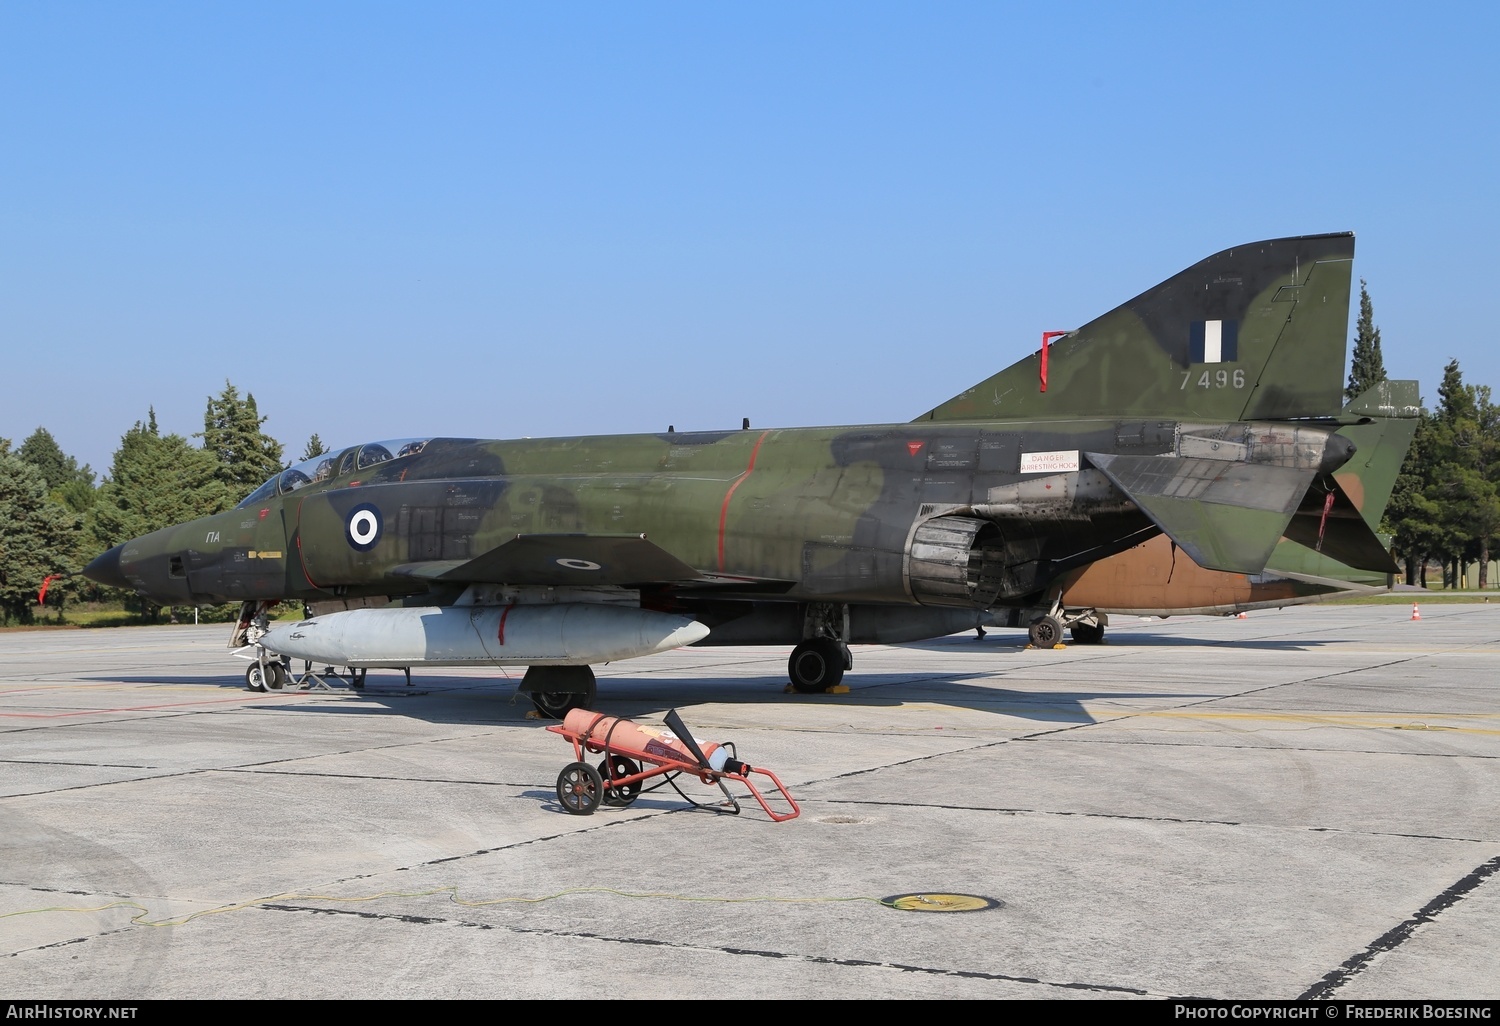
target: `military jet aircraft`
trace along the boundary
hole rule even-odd
[[[798,692],[830,691],[853,665],[848,644],[918,640],[974,627],[993,607],[1036,607],[1060,576],[1164,533],[1205,569],[1257,574],[1294,518],[1316,510],[1325,539],[1349,565],[1383,571],[1391,561],[1362,520],[1335,515],[1351,503],[1334,475],[1356,447],[1322,411],[1337,409],[1342,387],[1354,238],[1345,233],[1277,239],[1235,247],[1205,259],[908,423],[497,441],[435,437],[359,445],[285,470],[229,511],[123,542],[96,558],[84,572],[94,581],[134,590],[161,604],[244,603],[232,645],[254,645],[265,687],[282,686],[281,660],[298,659],[352,668],[481,665],[527,666],[520,690],[550,716],[595,701],[593,665],[692,644],[793,645],[787,673]],[[389,603],[269,625],[264,610],[287,600]]]

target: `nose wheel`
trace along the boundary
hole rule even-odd
[[[285,690],[288,677],[285,666],[279,661],[268,662],[263,664],[257,661],[248,666],[245,676],[247,687],[254,692],[273,692]]]

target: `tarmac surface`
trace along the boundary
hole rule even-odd
[[[857,646],[848,695],[785,695],[785,648],[691,649],[600,667],[599,710],[656,725],[674,707],[702,741],[734,741],[742,759],[775,770],[802,808],[799,818],[775,823],[751,800],[738,817],[692,806],[667,787],[585,817],[564,812],[554,790],[572,747],[534,718],[502,674],[371,672],[365,691],[251,693],[226,645],[228,625],[0,632],[0,999],[351,998],[1500,998],[1500,604],[1430,605],[1415,622],[1407,606],[1319,606],[1227,618],[1113,619],[1105,645],[1026,650],[1021,632],[970,633],[908,646]],[[945,895],[980,895],[994,907],[953,912]],[[696,780],[678,783],[697,802],[722,797]],[[907,911],[880,899],[918,893]]]

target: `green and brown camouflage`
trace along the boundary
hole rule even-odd
[[[1299,511],[1260,574],[1236,574],[1202,569],[1165,536],[1158,536],[1117,555],[1065,574],[1055,585],[1055,599],[1049,608],[998,616],[994,622],[997,626],[1028,626],[1042,613],[1052,616],[1058,628],[1071,628],[1075,641],[1098,643],[1110,613],[1158,616],[1231,613],[1323,601],[1332,598],[1386,591],[1394,584],[1390,572],[1359,569],[1336,559],[1327,544],[1330,539],[1347,544],[1351,535],[1362,544],[1389,545],[1375,535],[1421,415],[1418,385],[1415,381],[1383,381],[1338,412],[1339,432],[1357,445],[1355,456],[1334,474],[1336,500],[1325,519],[1320,508]],[[1372,532],[1327,530],[1327,525],[1358,517]]]
[[[392,597],[409,606],[619,602],[690,617],[710,629],[702,644],[787,644],[848,660],[847,643],[931,637],[978,623],[992,607],[1035,605],[1062,575],[1164,532],[1204,567],[1236,573],[1259,573],[1284,533],[1293,538],[1314,509],[1325,547],[1354,566],[1385,573],[1387,557],[1336,479],[1357,448],[1335,410],[1342,390],[1354,236],[1339,234],[1275,240],[1228,250],[1195,265],[1053,345],[1045,393],[1033,355],[908,424],[502,440],[431,438],[351,447],[286,470],[231,511],[124,542],[97,558],[86,572],[94,580],[133,589],[164,605]]]

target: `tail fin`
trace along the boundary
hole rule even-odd
[[[1041,419],[1119,416],[1215,421],[1312,417],[1339,406],[1343,384],[1354,238],[1351,232],[1270,240],[1237,247],[1213,255],[1058,340],[1050,349],[1046,392],[1039,387],[1040,353],[1034,353],[921,416],[916,420]]]

